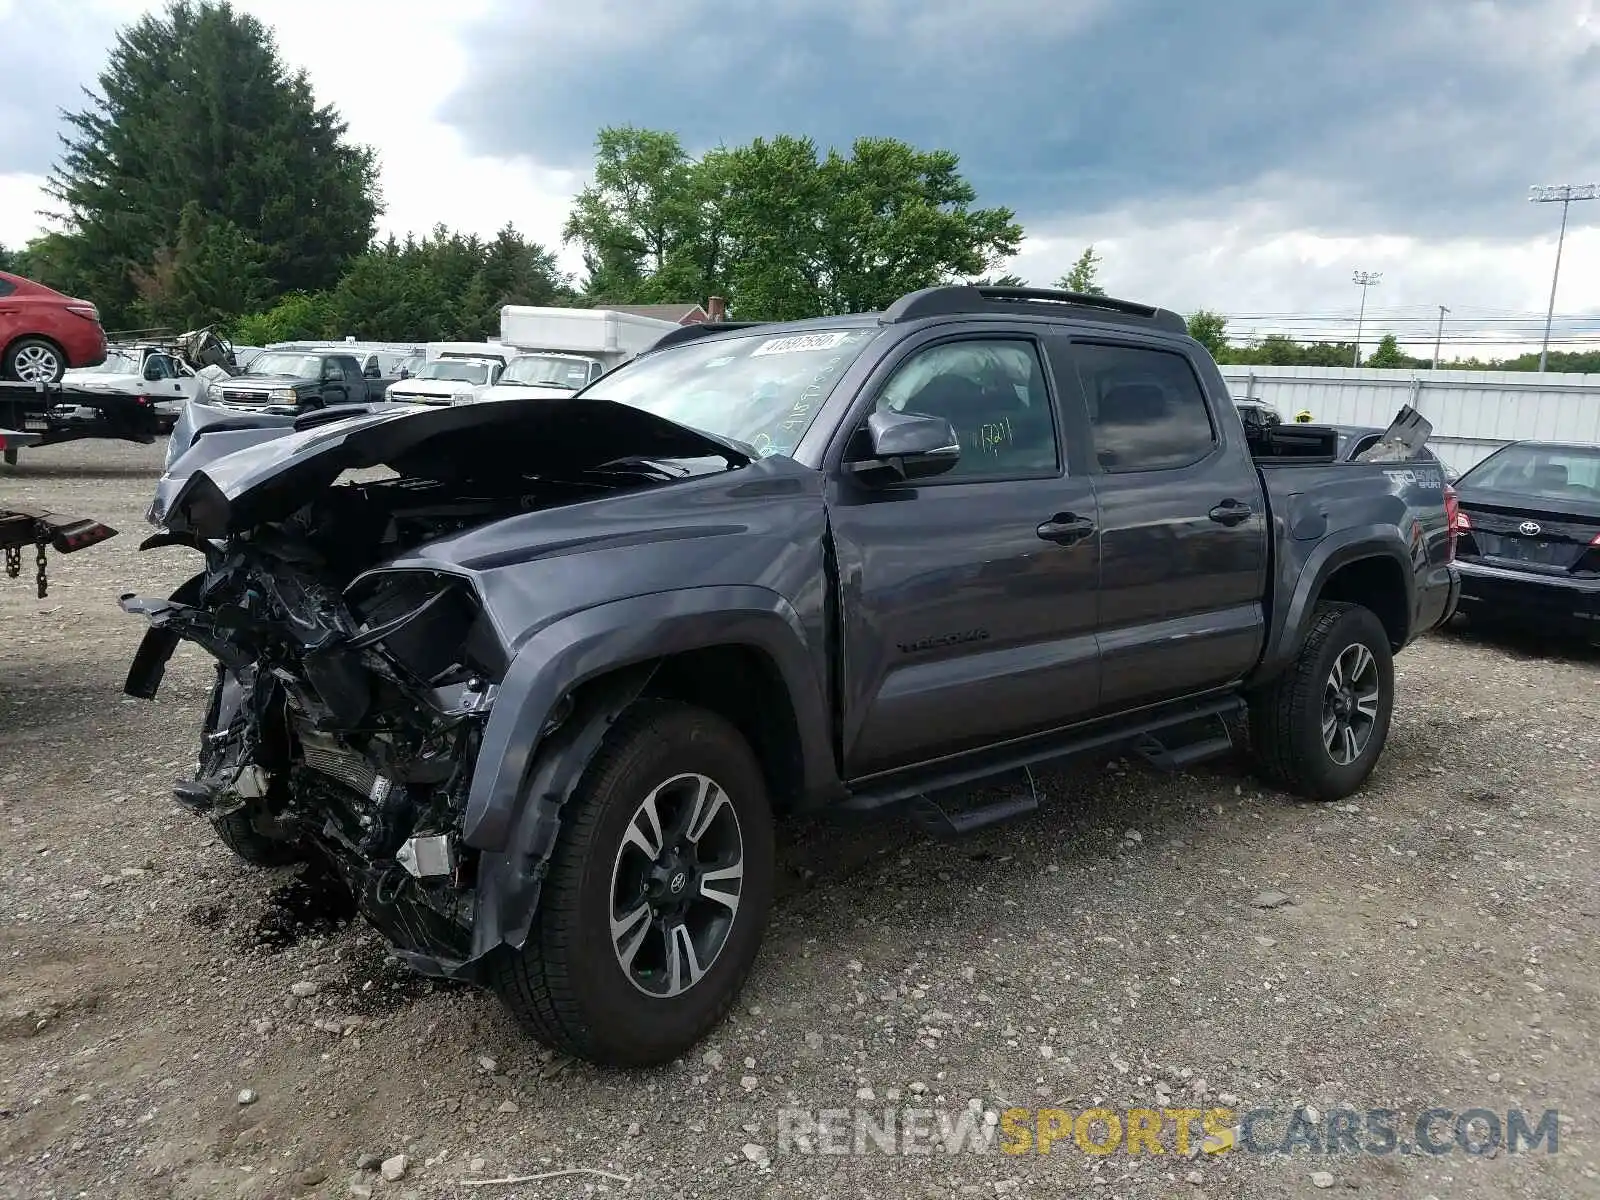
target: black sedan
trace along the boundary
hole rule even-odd
[[[1457,483],[1457,558],[1462,584],[1460,610],[1472,619],[1573,633],[1600,643],[1600,447],[1520,440],[1506,445],[1468,471]]]

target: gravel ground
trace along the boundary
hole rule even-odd
[[[119,686],[142,627],[113,603],[122,590],[165,592],[193,568],[183,550],[135,551],[162,448],[88,443],[34,451],[0,477],[0,497],[107,520],[123,532],[109,544],[54,563],[50,598],[36,601],[29,579],[0,582],[0,1189],[6,1197],[569,1197],[583,1195],[844,1197],[1025,1196],[1598,1196],[1600,858],[1595,851],[1600,655],[1577,646],[1487,642],[1458,629],[1426,639],[1400,658],[1398,713],[1380,769],[1352,805],[1308,807],[1261,789],[1232,763],[1169,778],[1137,764],[1094,762],[1042,777],[1050,802],[1034,817],[950,844],[898,824],[790,830],[767,948],[733,1017],[682,1062],[652,1073],[607,1072],[551,1055],[519,1034],[490,995],[410,977],[361,926],[322,911],[314,880],[246,868],[169,798],[170,781],[188,767],[208,679],[198,650],[180,651],[157,704],[127,700]],[[1397,1109],[1401,1141],[1424,1109],[1559,1110],[1558,1151],[1344,1154],[1176,1153],[1086,1154],[1067,1135],[1046,1153],[824,1154],[825,1140],[780,1137],[780,1109],[933,1110],[947,1120],[1016,1108],[1295,1108],[1324,1125],[1338,1106]],[[594,1172],[516,1184],[466,1182],[579,1168]],[[1257,1126],[1256,1144],[1279,1142],[1287,1116]]]

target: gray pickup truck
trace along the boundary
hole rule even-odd
[[[1336,433],[1299,425],[1250,443],[1216,367],[1173,312],[1115,300],[1019,289],[952,286],[909,294],[884,312],[767,326],[686,327],[578,395],[398,413],[311,413],[291,429],[228,429],[201,436],[162,479],[150,516],[162,531],[145,544],[199,550],[206,565],[168,599],[123,598],[152,624],[128,673],[128,694],[152,699],[178,640],[196,641],[218,660],[197,772],[176,790],[247,861],[275,864],[315,855],[341,872],[368,918],[418,970],[491,986],[539,1040],[600,1063],[641,1064],[670,1060],[706,1033],[730,1006],[756,956],[773,890],[775,819],[816,810],[905,812],[947,834],[1019,814],[1038,803],[1031,787],[978,804],[964,786],[1081,752],[1131,747],[1169,770],[1227,752],[1242,727],[1259,773],[1293,795],[1332,801],[1359,789],[1380,758],[1394,707],[1393,654],[1452,614],[1458,591],[1448,493],[1436,464],[1335,462]]]

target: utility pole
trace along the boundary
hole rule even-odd
[[[1352,366],[1360,367],[1360,351],[1362,328],[1364,321],[1364,311],[1367,289],[1378,284],[1381,279],[1381,272],[1370,272],[1358,270],[1353,273],[1353,282],[1362,289],[1361,300]]]
[[[1442,330],[1445,316],[1451,311],[1445,306],[1439,304],[1439,319],[1436,334],[1436,344],[1431,369],[1438,369],[1442,339]]]
[[[1600,199],[1600,185],[1591,183],[1578,185],[1535,186],[1530,189],[1529,201],[1536,203],[1562,203],[1562,215],[1545,328],[1538,368],[1540,372],[1545,372],[1563,246],[1569,206],[1572,201]]]

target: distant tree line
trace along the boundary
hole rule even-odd
[[[347,335],[384,340],[478,339],[495,335],[501,306],[666,303],[724,296],[731,317],[778,320],[882,308],[907,291],[961,279],[1020,287],[1018,276],[990,274],[1018,252],[1024,233],[1010,208],[980,208],[955,154],[885,138],[857,138],[846,154],[788,134],[692,156],[673,133],[628,127],[600,130],[592,179],[576,198],[562,234],[583,253],[582,279],[561,273],[556,254],[507,225],[490,240],[437,227],[426,236],[374,242],[382,202],[375,151],[352,143],[335,109],[317,103],[306,75],[284,64],[269,28],[221,0],[175,0],[120,31],[86,109],[67,115],[62,152],[47,181],[57,229],[10,253],[0,246],[0,266],[98,304],[108,329],[221,327],[243,344]],[[1236,346],[1220,314],[1202,310],[1189,319],[1190,331],[1223,363],[1348,365],[1350,344],[1300,344],[1278,334]],[[1091,244],[1055,286],[1101,296],[1100,258]],[[1387,334],[1365,360],[1367,366],[1418,367]],[[1557,369],[1600,369],[1598,354],[1550,356]],[[1473,365],[1532,370],[1536,355]]]

